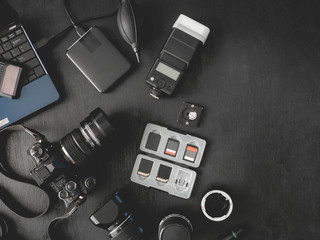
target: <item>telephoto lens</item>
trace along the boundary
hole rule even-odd
[[[193,228],[190,221],[184,216],[179,214],[171,214],[167,216],[160,222],[158,230],[158,236],[159,240],[189,240],[191,239],[191,235],[193,231]]]
[[[232,212],[233,208],[233,203],[231,198],[226,192],[219,190],[212,190],[205,194],[201,202],[201,207],[202,211],[207,218],[212,221],[222,221],[229,217]]]
[[[90,113],[88,117],[83,120],[80,124],[80,128],[75,129],[70,133],[63,137],[60,142],[62,154],[63,154],[66,161],[76,165],[80,165],[90,158],[97,147],[101,146],[106,139],[114,130],[104,112],[100,108],[96,108],[95,110]]]

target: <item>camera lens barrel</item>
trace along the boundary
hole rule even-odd
[[[94,142],[94,146],[96,145],[101,146],[104,140],[108,135],[112,133],[113,129],[107,117],[104,113],[99,107],[92,112],[90,114],[87,118],[80,123],[81,126],[81,130],[84,136],[87,140],[89,142]]]
[[[158,236],[159,240],[173,240],[171,239],[180,240],[190,240],[193,229],[191,222],[184,216],[179,214],[171,214],[167,216],[160,222],[158,230]]]
[[[123,240],[128,240],[126,239],[135,240],[141,240],[143,231],[141,227],[139,226],[138,225],[132,214],[128,215],[124,220],[118,222],[118,221],[110,227],[109,228],[108,230],[110,230],[109,235],[110,239]]]
[[[64,154],[66,159],[70,161],[73,164],[80,165],[84,162],[85,162],[87,158],[91,156],[91,151],[85,151],[85,148],[81,148],[81,146],[86,146],[86,144],[85,140],[81,134],[79,129],[75,129],[69,134],[62,138],[60,142],[62,151]]]
[[[61,139],[60,143],[62,152],[66,161],[70,162],[76,165],[80,165],[90,158],[94,152],[95,148],[101,146],[104,141],[114,130],[109,121],[107,117],[101,109],[98,108],[93,111],[90,114],[87,118],[80,123],[80,128],[75,129],[70,133]]]

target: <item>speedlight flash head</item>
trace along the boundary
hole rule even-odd
[[[175,22],[171,33],[159,55],[147,76],[146,83],[151,86],[150,95],[157,99],[163,94],[171,95],[186,69],[189,65],[192,58],[199,47],[205,43],[210,31],[210,29],[204,25],[182,14],[181,14]]]

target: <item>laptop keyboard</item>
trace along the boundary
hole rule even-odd
[[[46,74],[38,59],[27,38],[25,34],[21,28],[18,28],[4,35],[0,36],[0,59],[3,59],[5,61],[15,63],[23,68],[23,75],[21,79],[22,85],[23,86]]]

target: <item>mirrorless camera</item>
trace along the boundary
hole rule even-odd
[[[96,180],[94,176],[90,176],[82,178],[78,177],[77,169],[73,166],[79,166],[88,161],[98,147],[101,146],[108,136],[113,132],[113,128],[109,122],[107,117],[101,109],[97,108],[86,118],[80,123],[80,127],[75,129],[64,137],[58,142],[52,143],[46,140],[44,136],[40,134],[35,144],[29,148],[27,152],[31,157],[36,167],[29,172],[38,185],[43,188],[51,188],[57,193],[59,198],[64,201],[66,207],[68,207],[82,195],[85,195],[91,192],[94,188],[96,184]]]

